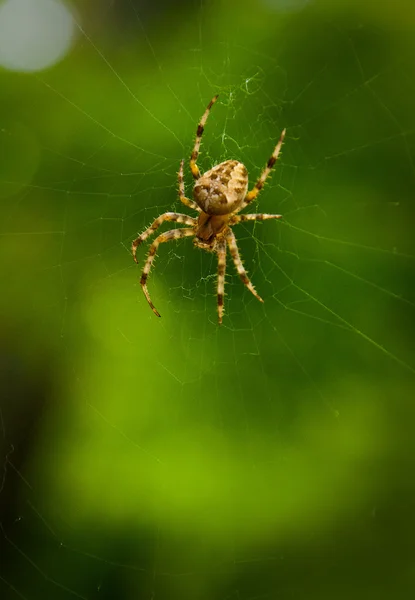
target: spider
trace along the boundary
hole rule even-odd
[[[184,179],[184,160],[182,160],[178,174],[179,196],[183,204],[199,213],[196,219],[185,214],[173,212],[167,212],[159,216],[132,244],[132,255],[137,264],[136,249],[166,221],[171,221],[187,225],[186,228],[174,229],[161,234],[151,244],[142,273],[140,282],[145,296],[154,314],[161,317],[152,302],[147,287],[147,281],[154,258],[160,243],[192,236],[196,247],[216,253],[218,257],[217,299],[219,323],[222,323],[224,308],[224,293],[227,246],[238,273],[243,283],[259,301],[264,302],[256,291],[248,276],[241,259],[232,226],[245,221],[279,219],[283,215],[271,214],[237,214],[256,199],[279,155],[286,131],[284,128],[273,152],[254,187],[248,193],[248,173],[246,167],[236,160],[227,160],[215,166],[201,175],[197,163],[202,136],[206,122],[213,104],[217,101],[218,94],[209,103],[198,125],[195,142],[190,161],[190,168],[193,176],[196,181],[193,190],[193,201],[185,196]]]

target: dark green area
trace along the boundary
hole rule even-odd
[[[411,598],[415,592],[415,448],[414,243],[415,195],[415,9],[407,2],[388,3],[312,2],[301,11],[276,10],[287,2],[185,3],[173,8],[128,3],[78,6],[82,29],[70,55],[52,69],[32,75],[0,71],[0,395],[0,444],[4,477],[0,479],[0,598],[54,599],[257,600],[265,598],[319,600]],[[216,325],[216,258],[193,248],[191,239],[161,247],[149,280],[150,293],[163,318],[153,316],[138,285],[146,248],[139,248],[139,268],[130,256],[131,241],[163,211],[191,212],[178,201],[176,177],[181,158],[190,156],[197,123],[212,95],[221,94],[206,126],[200,161],[202,171],[229,157],[244,162],[254,183],[284,127],[288,130],[282,155],[253,211],[284,214],[283,221],[240,225],[234,229],[246,267],[265,304],[261,304],[242,286],[228,257],[224,325]],[[192,179],[186,162],[186,188],[190,196]]]

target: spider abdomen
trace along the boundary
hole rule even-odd
[[[246,167],[240,162],[233,160],[228,160],[214,167],[205,173],[197,180],[193,191],[194,199],[200,208],[206,213],[212,215],[223,215],[232,213],[241,205],[245,198],[248,187],[248,175]]]

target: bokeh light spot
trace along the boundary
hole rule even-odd
[[[37,71],[51,66],[61,59],[69,50],[74,34],[75,25],[73,17],[67,6],[58,0],[7,0],[0,7],[0,65],[10,70],[28,72]]]

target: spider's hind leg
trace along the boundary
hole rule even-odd
[[[194,178],[197,179],[200,177],[200,172],[198,167],[196,163],[198,158],[202,135],[203,135],[205,125],[211,109],[213,105],[216,101],[219,95],[215,95],[212,99],[208,105],[198,125],[197,130],[195,142],[190,161],[190,168],[192,172]]]
[[[244,201],[239,208],[238,212],[242,210],[256,198],[260,192],[264,185],[266,180],[278,158],[286,133],[286,129],[284,129],[281,134],[278,142],[275,148],[264,169],[253,188],[248,192]]]
[[[200,207],[193,201],[185,196],[184,177],[184,160],[182,159],[180,164],[180,168],[178,173],[179,193],[179,197],[182,203],[188,207],[193,209],[201,213]]]

